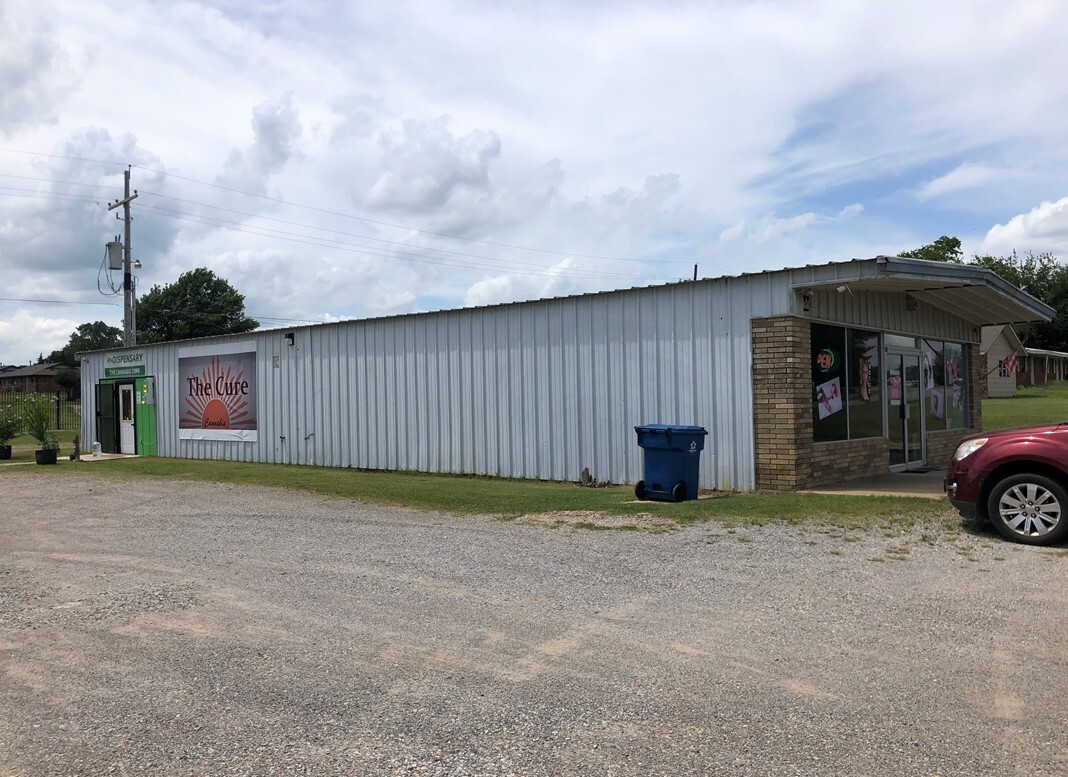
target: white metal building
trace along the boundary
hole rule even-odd
[[[870,259],[538,301],[309,326],[82,354],[83,441],[112,451],[176,457],[492,475],[574,481],[585,467],[597,479],[621,483],[639,480],[642,461],[633,426],[654,423],[701,425],[709,432],[701,464],[701,487],[722,489],[791,488],[839,475],[819,464],[840,449],[878,471],[943,455],[941,438],[964,432],[976,419],[965,410],[958,427],[936,415],[900,420],[901,405],[972,400],[967,360],[977,361],[980,325],[1049,319],[1053,310],[983,268],[883,257]],[[779,467],[776,435],[759,432],[770,423],[793,453],[798,476],[790,481],[790,462]],[[781,413],[768,401],[767,380],[782,386],[781,397],[794,397]],[[779,343],[762,333],[784,321],[792,335]],[[842,390],[840,399],[820,404],[820,389]],[[842,362],[835,368],[833,356],[840,332]],[[860,346],[868,349],[860,363],[850,354]],[[892,451],[903,444],[902,462]]]

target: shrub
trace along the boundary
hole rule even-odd
[[[22,419],[14,414],[9,405],[0,415],[0,445],[6,445],[14,437],[21,433],[23,426]]]
[[[30,399],[28,415],[26,421],[26,429],[37,441],[42,449],[49,450],[58,450],[60,446],[57,434],[52,430],[55,414],[55,397],[45,401],[40,395]]]

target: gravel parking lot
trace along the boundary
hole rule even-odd
[[[585,530],[386,508],[269,489],[197,483],[133,482],[8,471],[0,479],[0,775],[418,774],[443,775],[1063,775],[1068,773],[1068,604],[1065,550],[1023,548],[987,535],[916,529],[898,536],[773,526],[732,532],[713,524],[662,534]]]

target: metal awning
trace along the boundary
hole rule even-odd
[[[856,268],[856,277],[850,278],[845,272],[838,272],[834,278],[803,283],[808,288],[834,288],[845,286],[856,292],[903,293],[977,325],[997,325],[1051,320],[1056,313],[1055,309],[1004,280],[990,269],[971,265],[935,262],[897,257],[880,256],[875,259],[848,263]]]

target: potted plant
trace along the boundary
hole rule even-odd
[[[0,413],[0,460],[6,460],[11,458],[12,449],[9,441],[22,432],[22,420],[13,414],[9,406],[2,415]]]
[[[38,395],[30,399],[29,411],[26,421],[26,429],[37,441],[40,447],[35,453],[36,463],[41,464],[55,464],[60,445],[58,437],[52,429],[52,425],[55,412],[53,405],[55,400],[50,401],[44,400]]]

